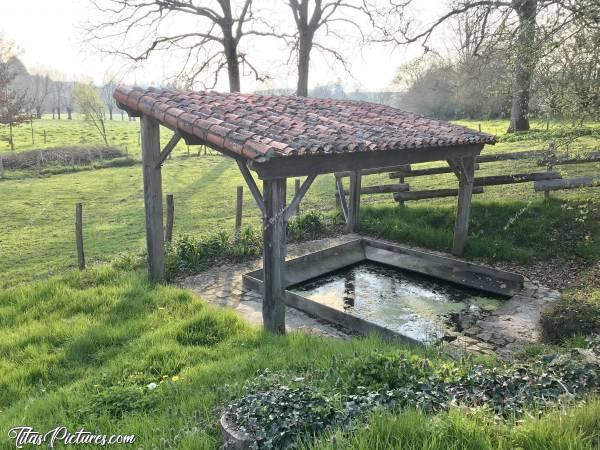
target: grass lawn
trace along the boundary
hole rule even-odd
[[[388,351],[398,348],[373,338],[344,341],[316,337],[301,333],[280,337],[265,333],[242,322],[230,311],[212,309],[183,289],[150,284],[143,275],[105,266],[83,272],[72,271],[60,276],[5,290],[0,295],[0,447],[14,449],[14,441],[9,440],[8,431],[12,426],[27,425],[44,432],[61,424],[73,431],[82,427],[104,434],[132,434],[137,436],[136,445],[122,448],[193,449],[218,448],[220,444],[218,425],[219,409],[243,392],[244,383],[254,381],[259,371],[268,369],[298,376],[329,367],[334,357],[339,363],[350,357],[366,357],[376,351]],[[337,435],[337,445],[329,437],[306,445],[316,448],[464,448],[483,449],[506,448],[540,449],[544,448],[591,449],[600,445],[600,403],[590,398],[590,403],[562,412],[551,413],[541,419],[527,417],[522,421],[499,421],[483,410],[470,412],[453,408],[447,413],[426,417],[411,411],[395,416],[375,416],[355,433]],[[444,362],[445,357],[432,351],[405,349],[405,353],[427,355],[435,364]],[[458,364],[466,368],[477,361],[466,360]],[[147,387],[152,383],[158,385],[154,390]]]
[[[84,232],[86,255],[89,263],[110,261],[121,252],[138,252],[144,245],[143,188],[140,165],[13,180],[0,180],[0,229],[0,287],[47,276],[75,266],[74,217],[75,202],[84,204]],[[484,194],[476,196],[467,256],[527,260],[537,256],[552,255],[557,247],[574,249],[585,256],[598,259],[598,227],[593,225],[600,201],[597,189],[584,189],[552,194],[560,203],[543,203],[543,194],[533,192],[532,183],[487,187]],[[187,157],[187,148],[180,144],[176,157],[166,162],[163,172],[164,193],[173,193],[175,197],[175,234],[201,234],[223,229],[233,230],[236,186],[245,184],[231,159],[215,155]],[[372,234],[443,250],[450,248],[455,198],[411,202],[401,210],[388,194],[364,197],[363,230]],[[74,121],[45,119],[33,123],[35,129],[47,129],[54,137],[47,146],[72,145],[82,141],[77,135],[86,135],[85,143],[98,143],[98,138],[88,124],[76,117]],[[319,176],[302,205],[303,211],[314,210],[331,215],[335,209],[333,175]],[[494,147],[487,147],[483,152],[501,152],[542,148],[548,144],[539,132],[517,137],[499,135],[502,141]],[[122,121],[118,118],[110,123],[115,143],[129,146],[130,153],[138,154],[137,141],[139,122]],[[535,161],[508,161],[482,165],[479,175],[544,171]],[[457,182],[452,174],[408,179],[412,190],[455,187]],[[562,166],[560,170],[564,178],[597,174],[600,164]],[[259,214],[250,193],[245,189],[244,222],[250,225],[259,225]],[[570,152],[578,152],[599,146],[597,137],[583,134],[570,144]],[[483,131],[502,133],[507,124],[504,120],[481,123]],[[383,175],[365,178],[364,185],[393,182]],[[18,128],[20,143],[27,137],[25,125]],[[477,129],[478,122],[460,122]],[[293,192],[293,180],[289,180],[288,193]],[[564,236],[557,236],[557,230],[568,230]],[[166,141],[171,133],[163,132],[162,139]],[[537,233],[535,240],[529,239],[531,232]],[[569,201],[562,210],[562,199]],[[436,166],[438,162],[419,166]],[[544,225],[536,230],[538,222]]]

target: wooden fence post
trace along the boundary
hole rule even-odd
[[[167,202],[167,217],[165,237],[165,241],[171,244],[173,235],[174,215],[174,201],[173,194],[167,194],[166,200]]]
[[[4,168],[2,156],[0,154],[0,178],[3,178],[4,176]]]
[[[83,233],[82,210],[82,203],[76,203],[76,242],[78,258],[78,266],[79,270],[85,270],[85,261],[83,241]]]
[[[295,194],[297,194],[300,188],[300,179],[295,179]],[[295,214],[296,216],[300,216],[300,204],[298,204],[298,206],[296,209]]]
[[[236,240],[239,236],[241,231],[242,222],[243,202],[243,186],[237,186],[236,205],[235,229]]]

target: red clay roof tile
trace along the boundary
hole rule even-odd
[[[152,116],[162,123],[207,142],[218,148],[238,154],[250,159],[279,156],[368,151],[382,151],[478,144],[495,144],[495,137],[460,126],[402,111],[388,106],[363,102],[288,96],[266,96],[236,93],[196,92],[168,89],[119,87],[114,93],[114,98],[126,109]]]

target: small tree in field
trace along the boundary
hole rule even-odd
[[[75,103],[79,110],[84,116],[86,121],[94,125],[100,134],[106,146],[108,146],[107,132],[105,124],[105,106],[97,90],[92,85],[84,84],[77,84],[74,89],[73,94],[74,103]]]

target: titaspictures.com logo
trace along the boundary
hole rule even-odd
[[[48,448],[55,448],[58,443],[66,445],[84,445],[107,446],[121,444],[134,444],[136,439],[135,435],[108,435],[98,434],[87,431],[83,428],[75,432],[71,432],[64,426],[60,426],[45,432],[39,432],[28,426],[17,426],[10,429],[8,433],[9,438],[15,441],[16,448],[22,449],[28,446],[40,446],[44,445]]]

